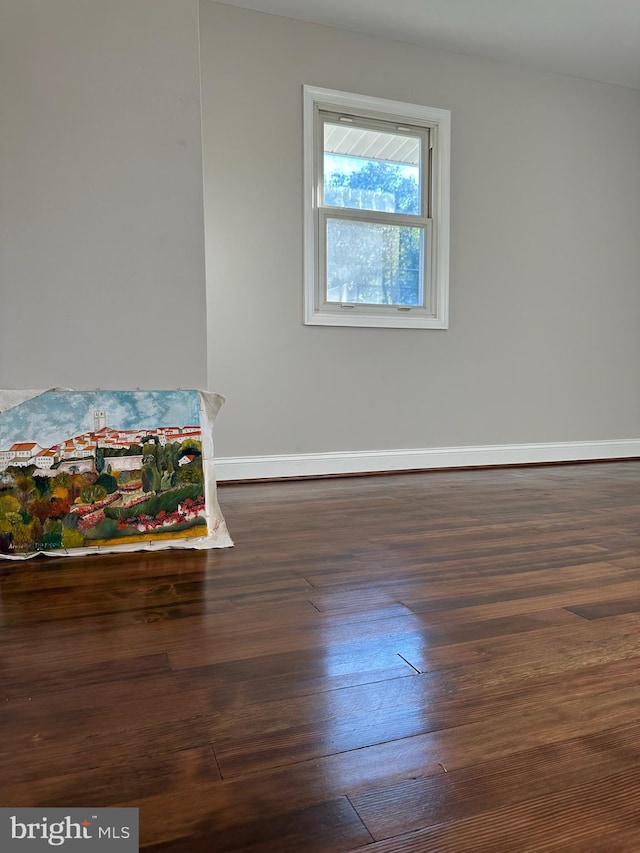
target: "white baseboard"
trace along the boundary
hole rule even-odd
[[[217,481],[263,479],[365,473],[423,469],[531,464],[550,462],[566,462],[640,457],[640,439],[625,439],[555,443],[431,448],[371,451],[345,451],[318,453],[243,457],[221,457],[214,461]]]

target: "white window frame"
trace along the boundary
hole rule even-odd
[[[309,325],[397,328],[448,329],[450,169],[450,111],[441,109],[353,94],[305,85],[303,89],[304,129],[304,324]],[[322,161],[324,145],[320,130],[322,124],[319,114],[326,111],[347,116],[386,121],[428,129],[430,152],[428,217],[412,217],[416,224],[425,228],[424,306],[371,305],[328,303],[326,297],[324,228],[327,216],[340,210],[343,217],[348,212],[341,208],[321,207],[322,189]],[[360,218],[354,210],[354,220]],[[428,168],[423,164],[424,176]]]

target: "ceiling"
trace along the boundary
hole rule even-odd
[[[640,89],[640,0],[222,0],[226,4],[422,45]]]

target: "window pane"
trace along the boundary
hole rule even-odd
[[[421,215],[421,140],[419,136],[373,130],[324,122],[324,205],[331,206]]]
[[[362,222],[328,218],[326,255],[327,269],[327,301],[338,303],[360,303],[380,305],[386,304],[406,306],[419,306],[423,304],[423,286],[420,261],[423,252],[424,230],[418,227]]]

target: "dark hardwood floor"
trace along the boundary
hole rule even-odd
[[[225,486],[218,493],[236,548],[203,552],[181,551],[0,563],[0,806],[135,806],[140,808],[141,846],[150,851],[318,853],[436,853],[558,851],[565,853],[636,853],[640,848],[640,461],[450,472]]]

